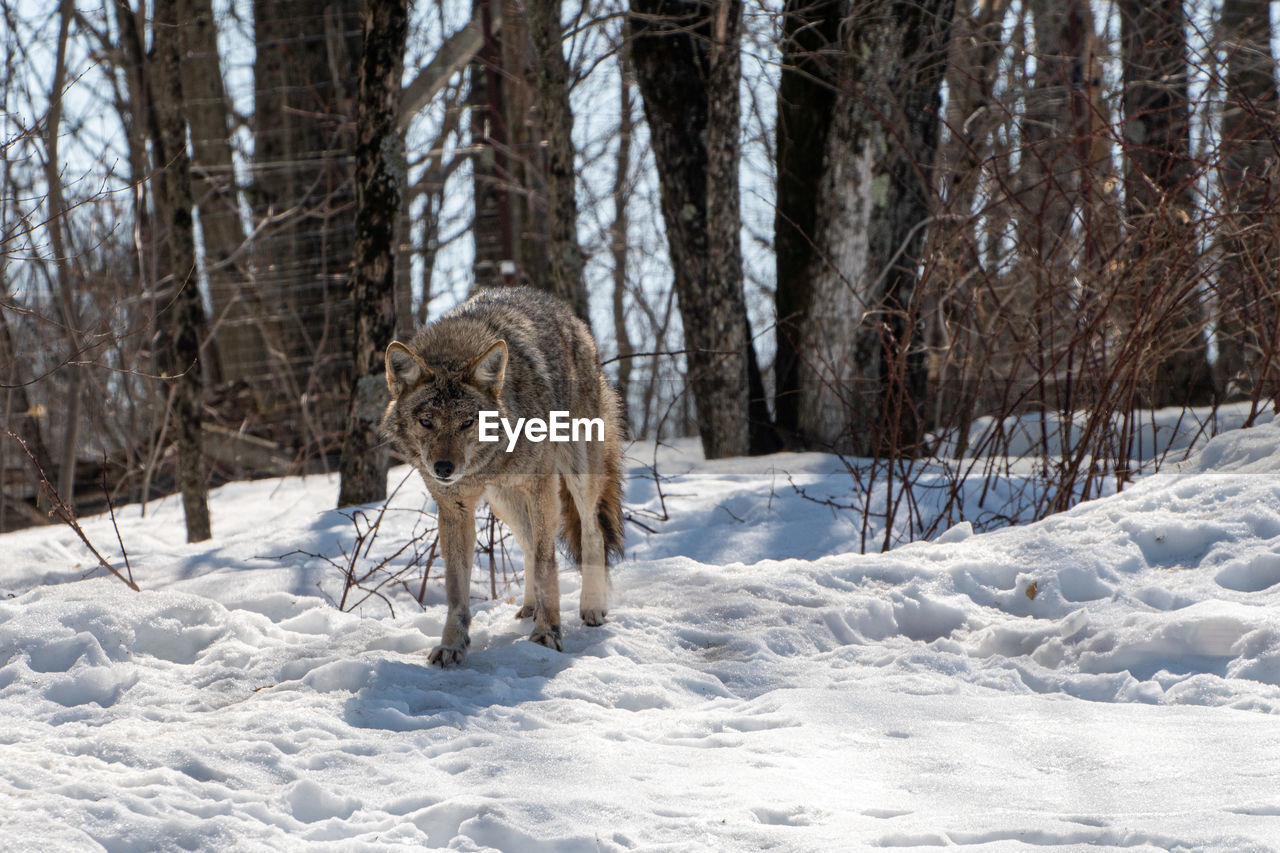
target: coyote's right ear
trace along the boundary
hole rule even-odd
[[[386,378],[389,389],[393,397],[398,397],[432,377],[432,372],[421,358],[399,341],[393,341],[386,350],[385,361]]]

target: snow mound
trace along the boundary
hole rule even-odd
[[[330,509],[337,485],[322,478],[231,484],[213,495],[214,542],[184,545],[177,501],[119,512],[140,594],[107,577],[81,578],[92,565],[69,532],[54,527],[0,536],[0,716],[0,821],[7,846],[47,850],[283,849],[532,851],[927,848],[955,844],[997,849],[1100,846],[1229,850],[1266,849],[1280,837],[1280,803],[1270,769],[1280,755],[1280,424],[1221,434],[1190,459],[1119,493],[1036,523],[979,535],[965,522],[929,542],[859,557],[860,520],[800,496],[790,482],[837,491],[844,466],[817,453],[705,463],[688,443],[659,451],[659,481],[632,465],[628,558],[613,572],[613,606],[606,626],[588,629],[576,619],[577,574],[564,573],[565,654],[528,643],[510,602],[481,600],[489,581],[477,572],[472,654],[463,668],[440,672],[424,662],[445,616],[437,586],[421,609],[399,592],[394,619],[381,603],[343,614],[331,604],[342,579],[318,555],[350,545],[351,522]],[[389,512],[382,536],[408,538],[419,516]],[[88,518],[84,528],[99,545],[115,541],[108,521]]]

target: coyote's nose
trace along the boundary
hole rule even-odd
[[[443,479],[447,479],[453,474],[455,466],[452,462],[445,460],[441,460],[434,463],[434,471],[437,477]]]

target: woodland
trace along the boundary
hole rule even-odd
[[[1162,459],[1141,444],[1171,408],[1193,414],[1242,403],[1246,425],[1274,406],[1280,365],[1280,131],[1275,7],[1264,0],[784,0],[331,0],[323,4],[298,0],[2,0],[3,162],[0,179],[0,531],[180,492],[191,541],[210,536],[207,490],[220,482],[293,473],[339,472],[341,506],[385,499],[389,452],[375,425],[385,398],[382,351],[480,287],[527,284],[559,294],[592,326],[636,440],[697,436],[707,459],[813,449],[839,454],[857,483],[917,479],[928,460],[951,460],[954,480],[986,476],[1012,454],[1039,460],[1043,516],[1119,486]],[[1031,439],[1002,425],[1035,423]]]

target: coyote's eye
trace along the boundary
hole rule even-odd
[[[424,414],[419,416],[418,419],[419,424],[424,428],[428,430],[434,430],[434,424],[430,416]]]
[[[475,418],[469,418],[458,426],[458,431],[465,431],[471,427],[475,422]]]

